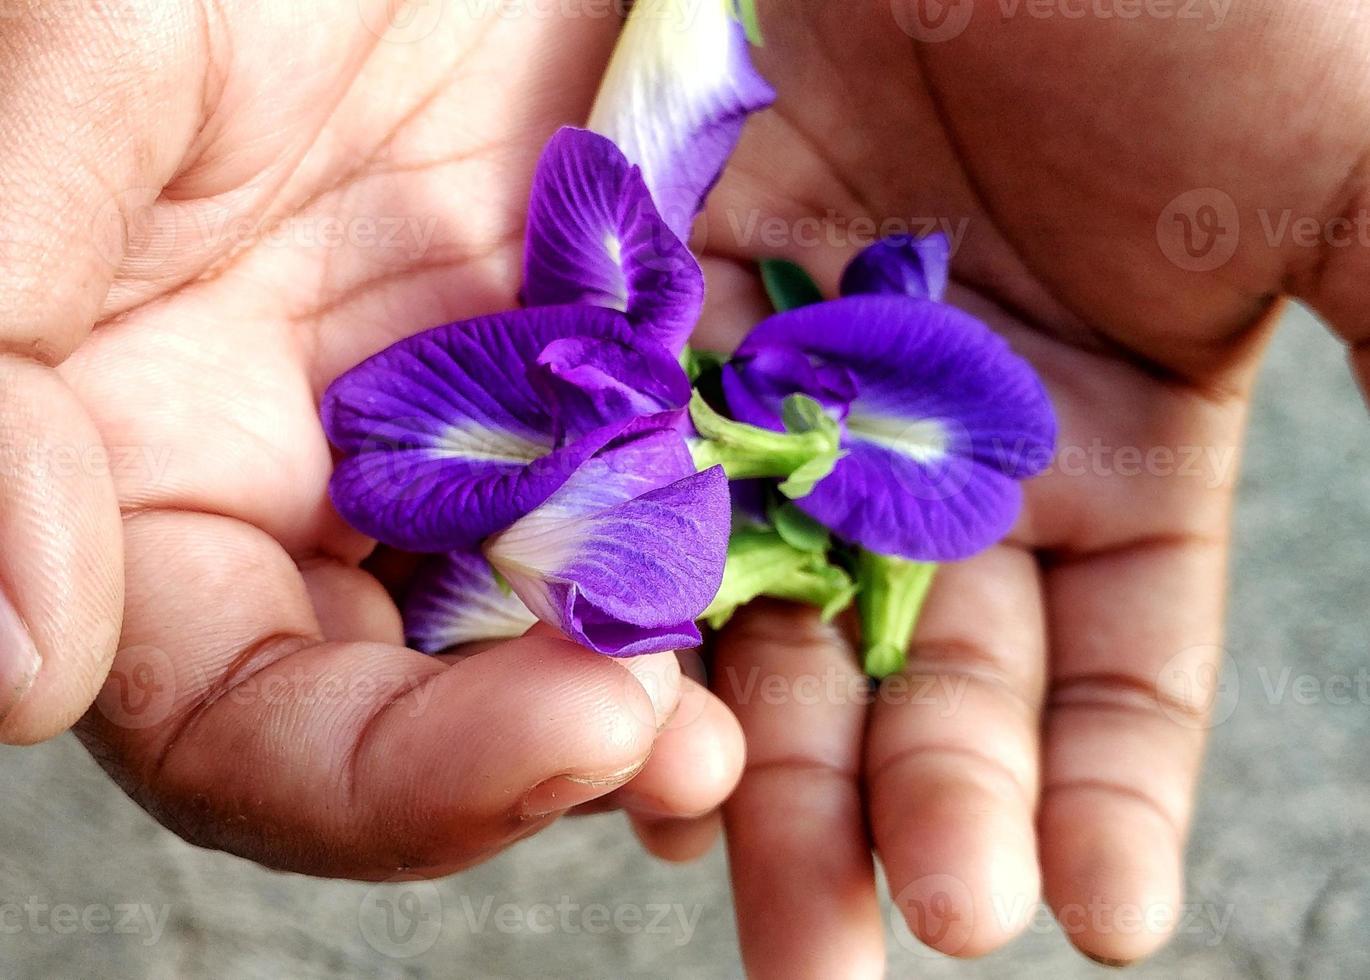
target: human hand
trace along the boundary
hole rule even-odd
[[[399,868],[437,874],[478,861],[578,804],[611,793],[642,821],[713,809],[735,782],[742,754],[736,723],[716,699],[682,676],[673,655],[616,663],[539,632],[453,663],[403,650],[399,617],[383,586],[358,566],[373,545],[338,520],[325,494],[332,461],[317,414],[318,395],[336,375],[392,341],[426,326],[514,305],[528,180],[542,144],[558,124],[583,119],[619,27],[616,17],[512,18],[458,4],[331,3],[231,5],[153,1],[84,8],[37,2],[8,21],[0,123],[11,149],[0,169],[9,208],[2,220],[8,428],[43,452],[108,450],[110,467],[79,466],[65,481],[24,470],[4,489],[6,581],[46,660],[36,683],[5,721],[6,740],[31,741],[64,729],[111,676],[78,733],[134,798],[187,839],[278,867],[320,874],[381,878]],[[662,728],[678,708],[691,717],[689,730]],[[696,849],[677,835],[668,853]]]
[[[1219,24],[1206,6],[1203,19],[1041,16],[968,1],[942,4],[941,39],[916,18],[921,0],[846,6],[802,0],[761,5],[766,45],[754,58],[780,95],[775,110],[754,119],[709,210],[711,296],[705,345],[730,346],[766,311],[748,267],[757,256],[784,256],[806,266],[832,292],[844,262],[881,232],[944,230],[954,241],[952,300],[995,324],[1034,364],[1050,388],[1062,425],[1056,465],[1027,487],[1027,506],[1011,539],[975,559],[941,567],[903,677],[867,704],[850,644],[806,610],[745,609],[719,639],[713,687],[737,712],[748,737],[748,771],[724,810],[746,963],[757,976],[878,976],[885,961],[871,855],[877,854],[911,930],[938,950],[972,956],[998,947],[1027,924],[1041,888],[1071,941],[1092,958],[1125,963],[1162,944],[1182,900],[1182,855],[1222,638],[1223,584],[1237,460],[1255,369],[1283,293],[1317,307],[1349,341],[1363,378],[1370,372],[1370,320],[1363,308],[1369,242],[1353,237],[1364,226],[1370,38],[1355,11],[1301,0],[1236,0]],[[1281,216],[1317,232],[1290,233]]]

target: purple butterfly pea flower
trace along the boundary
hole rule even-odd
[[[430,621],[469,605],[489,605],[489,583],[457,571],[483,556],[528,609],[591,648],[618,656],[668,649],[700,641],[692,620],[708,603],[721,579],[728,529],[728,495],[722,471],[695,472],[680,429],[690,385],[672,356],[637,336],[623,314],[591,306],[572,305],[515,311],[447,325],[401,341],[338,378],[325,395],[322,412],[327,434],[343,454],[329,487],[336,507],[350,523],[381,541],[410,551],[450,553],[419,579],[410,598],[409,634],[422,647],[472,631],[459,623]],[[508,626],[520,618],[507,615],[498,621]]]
[[[636,4],[626,22],[591,111],[589,128],[610,138],[639,169],[667,226],[681,240],[687,239],[690,227],[734,148],[748,115],[772,104],[776,93],[752,66],[741,12],[731,0],[653,0]]]
[[[842,279],[846,288],[872,291],[778,313],[754,327],[724,371],[723,384],[729,410],[738,420],[775,430],[781,427],[781,399],[795,391],[815,398],[842,424],[842,456],[830,474],[794,504],[838,535],[871,551],[921,561],[966,559],[1006,535],[1021,508],[1021,481],[1048,465],[1055,439],[1055,420],[1048,397],[1033,369],[987,326],[960,310],[936,301],[946,281],[945,248],[899,238],[876,244],[856,258]]]
[[[329,438],[344,454],[329,486],[336,508],[353,525],[394,548],[446,554],[431,560],[412,588],[405,616],[412,642],[429,651],[465,639],[506,635],[536,613],[588,647],[621,656],[700,642],[692,620],[708,603],[721,578],[728,526],[726,481],[720,472],[695,473],[683,438],[690,385],[679,363],[680,323],[696,316],[703,289],[696,261],[661,223],[636,171],[604,136],[570,128],[556,134],[540,161],[530,208],[526,294],[531,303],[567,300],[441,326],[399,342],[340,377],[326,393],[321,411]],[[616,590],[602,573],[606,569],[632,587]],[[512,596],[495,585],[498,571]]]
[[[729,529],[728,483],[719,466],[697,472],[685,441],[690,386],[678,359],[703,303],[703,276],[683,239],[749,113],[774,99],[746,57],[745,37],[722,3],[703,6],[693,24],[669,22],[680,0],[635,7],[595,107],[593,127],[616,138],[567,127],[553,136],[539,162],[530,198],[522,296],[527,308],[442,326],[399,342],[338,378],[325,395],[321,410],[328,437],[344,453],[329,487],[336,508],[355,527],[394,547],[434,554],[414,582],[405,609],[407,633],[420,649],[434,651],[468,640],[511,635],[537,615],[595,651],[626,656],[678,648],[701,641],[695,623],[721,582]]]
[[[892,235],[872,244],[856,256],[844,270],[839,288],[841,295],[876,294],[906,295],[915,298],[942,301],[948,282],[950,247],[947,237],[940,232],[923,237],[908,235]]]

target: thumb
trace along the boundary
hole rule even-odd
[[[113,187],[162,187],[174,172],[198,122],[197,87],[186,82],[196,70],[195,28],[179,3],[81,7],[39,0],[7,17],[0,63],[0,130],[6,150],[0,157],[0,398],[0,743],[31,743],[68,728],[89,707],[107,672],[119,634],[123,595],[119,513],[107,452],[88,414],[54,369],[86,338],[108,293],[127,239],[127,214],[115,214],[113,243],[99,233]]]

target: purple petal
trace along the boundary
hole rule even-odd
[[[406,596],[403,611],[406,636],[412,647],[426,653],[436,653],[464,643],[521,636],[537,619],[516,596],[500,588],[493,569],[479,553],[453,552],[428,559],[421,567]]]
[[[680,238],[663,222],[639,172],[609,139],[586,130],[567,127],[553,135],[542,155],[533,182],[527,222],[523,298],[530,305],[588,303],[623,311],[642,331],[673,352],[679,352],[698,320],[704,289],[701,268]]]
[[[839,288],[842,296],[865,294],[897,294],[919,299],[942,300],[948,282],[949,244],[945,234],[935,233],[921,238],[905,235],[890,236],[867,247],[850,262],[844,271]]]
[[[809,495],[793,502],[797,507],[845,539],[877,553],[922,561],[950,561],[968,558],[1003,538],[1011,528],[1021,506],[1021,484],[1016,480],[964,456],[950,455],[935,464],[916,462],[899,453],[854,440],[843,443],[847,453]]]
[[[622,426],[597,431],[561,448],[554,447],[552,417],[526,376],[541,352],[555,340],[580,336],[627,340],[631,330],[620,313],[588,306],[566,306],[514,311],[441,326],[401,341],[338,377],[325,394],[320,409],[329,440],[345,454],[330,482],[330,495],[338,511],[352,526],[392,546],[406,550],[435,552],[468,549],[546,500],[580,464],[617,436]]]
[[[728,483],[719,467],[695,474],[685,441],[675,432],[657,432],[631,441],[587,462],[550,500],[486,544],[485,553],[531,610],[579,643],[609,655],[628,656],[698,645],[701,639],[694,621],[710,603],[721,581],[729,531]]]
[[[1015,482],[1042,470],[1050,461],[1056,424],[1049,400],[1033,370],[982,322],[944,304],[891,296],[861,296],[801,308],[772,317],[757,326],[739,348],[733,383],[761,396],[740,404],[755,414],[742,420],[779,429],[780,419],[771,379],[751,376],[757,354],[775,348],[800,351],[818,365],[848,369],[858,390],[846,416],[843,445],[848,454],[811,494],[795,503],[843,537],[879,552],[919,560],[951,560],[967,557],[1003,537],[1017,513],[1021,494]]]
[[[635,5],[626,22],[591,113],[589,127],[611,138],[641,170],[659,211],[679,239],[688,239],[691,223],[731,154],[747,116],[773,103],[775,93],[751,64],[745,32],[722,0],[699,3],[692,0],[661,0]]]
[[[727,405],[734,418],[754,424],[767,425],[772,414],[789,394],[800,392],[810,395],[839,420],[845,416],[849,405],[856,396],[856,386],[850,371],[840,364],[816,363],[802,351],[777,345],[760,348],[749,358],[745,368],[746,380],[744,384],[738,368],[731,363],[725,365],[722,374],[722,384]]]
[[[676,358],[659,345],[644,338],[631,346],[615,340],[574,337],[551,342],[538,357],[531,381],[542,389],[554,417],[555,429],[560,443],[575,440],[605,426],[618,424],[630,419],[683,408],[690,398],[690,383]]]

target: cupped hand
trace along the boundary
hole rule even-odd
[[[902,676],[869,698],[845,634],[805,611],[776,607],[747,609],[720,638],[712,686],[739,715],[748,739],[747,773],[724,811],[746,961],[755,977],[877,976],[885,961],[872,851],[912,932],[937,950],[967,957],[995,949],[1026,926],[1042,891],[1070,940],[1092,958],[1126,963],[1156,950],[1174,926],[1183,895],[1182,856],[1221,651],[1228,524],[1247,407],[1262,346],[1284,294],[1308,300],[1346,337],[1362,375],[1370,368],[1370,243],[1365,236],[1370,31],[1357,11],[1307,0],[1235,0],[1230,7],[1144,6],[1139,16],[1100,16],[1099,5],[1023,6],[887,0],[858,5],[779,0],[761,6],[766,43],[756,61],[780,94],[776,109],[753,120],[707,215],[712,291],[706,340],[726,346],[765,311],[747,267],[756,256],[780,255],[805,265],[833,292],[842,265],[878,233],[941,230],[953,240],[951,300],[985,317],[1034,363],[1049,387],[1063,428],[1054,467],[1028,486],[1026,507],[1012,537],[979,558],[941,568]]]
[[[83,741],[136,799],[187,839],[280,867],[320,874],[382,877],[400,868],[439,874],[479,860],[568,810],[626,785],[615,799],[649,819],[708,812],[728,793],[741,767],[740,735],[730,714],[665,655],[618,664],[540,632],[454,662],[405,651],[394,602],[360,563],[374,546],[338,520],[325,494],[332,461],[317,415],[318,395],[335,376],[388,343],[425,327],[516,305],[524,210],[533,163],[557,125],[583,120],[620,25],[612,15],[566,19],[461,4],[136,2],[80,8],[38,0],[6,20],[0,128],[6,135],[0,239],[5,432],[23,454],[3,483],[3,583],[43,662],[2,722],[5,741],[34,741],[67,727],[109,680],[78,728]],[[678,710],[689,714],[689,729],[666,724]]]

